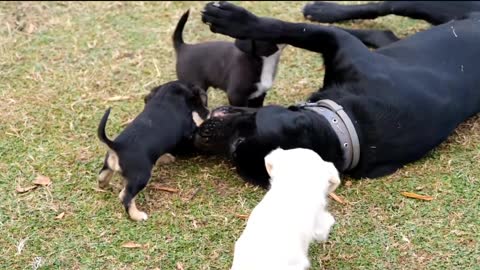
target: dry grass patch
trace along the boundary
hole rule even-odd
[[[230,39],[212,33],[200,22],[200,11],[206,2],[1,2],[0,7],[0,156],[0,187],[2,191],[0,210],[1,250],[0,269],[227,269],[231,263],[234,242],[244,228],[244,218],[263,196],[264,191],[246,184],[238,177],[229,163],[217,157],[179,158],[175,163],[156,167],[151,183],[172,188],[179,192],[166,192],[149,186],[139,195],[138,206],[150,214],[149,222],[135,223],[128,220],[117,198],[119,177],[115,177],[112,189],[105,192],[97,191],[96,177],[106,150],[96,138],[96,127],[106,107],[113,107],[107,134],[118,134],[124,123],[135,116],[143,106],[143,97],[152,86],[175,79],[174,58],[170,37],[178,19],[186,9],[191,8],[191,16],[184,33],[186,42]],[[402,269],[475,268],[480,264],[479,200],[480,121],[477,117],[461,125],[449,139],[429,155],[392,175],[381,179],[356,181],[346,178],[337,193],[348,202],[344,205],[331,202],[331,208],[338,221],[327,244],[313,245],[311,251],[313,269]],[[321,85],[324,73],[321,57],[313,53],[286,47],[277,80],[266,102],[286,105],[301,101]],[[243,2],[240,4],[258,14],[292,21],[304,21],[300,12],[306,2]],[[428,27],[426,23],[394,16],[388,16],[371,21],[348,22],[341,25],[361,28],[392,29],[402,37]],[[20,194],[14,189],[30,185],[38,175],[48,176],[52,184]],[[211,107],[226,104],[225,93],[211,90],[209,95]],[[433,196],[433,201],[420,201],[403,197],[403,190]]]

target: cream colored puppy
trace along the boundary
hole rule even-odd
[[[300,148],[288,150],[277,148],[265,157],[265,165],[270,177],[271,187],[262,200],[252,211],[244,231],[235,244],[234,258],[231,270],[304,270],[310,267],[308,252],[309,245],[312,240],[323,241],[327,240],[331,228],[335,221],[333,217],[327,210],[327,196],[337,188],[340,183],[339,173],[332,163],[324,161],[318,154],[311,150]]]

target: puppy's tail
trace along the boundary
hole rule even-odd
[[[182,16],[178,22],[176,27],[172,38],[175,51],[178,51],[183,44],[185,44],[183,38],[183,33],[184,27],[188,19],[189,15],[189,10],[187,10]]]
[[[116,150],[116,144],[108,138],[105,132],[105,129],[106,125],[111,109],[112,108],[108,108],[104,114],[99,124],[97,132],[98,136],[100,140],[101,141],[107,145],[110,149],[115,150]]]

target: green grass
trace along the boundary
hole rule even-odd
[[[0,269],[115,269],[189,269],[228,269],[232,260],[233,245],[246,224],[237,214],[248,214],[264,195],[263,190],[245,184],[226,161],[211,156],[179,160],[173,164],[156,168],[151,182],[179,189],[180,193],[166,193],[149,187],[140,194],[136,204],[150,215],[148,222],[134,223],[127,218],[117,198],[121,180],[116,176],[114,187],[106,193],[97,191],[96,177],[106,149],[96,138],[96,127],[105,109],[113,106],[108,128],[108,134],[118,134],[122,123],[135,116],[143,107],[143,96],[153,86],[175,79],[174,58],[170,37],[177,20],[187,8],[191,8],[191,16],[185,30],[185,39],[189,42],[231,39],[211,33],[200,21],[200,12],[205,2],[88,2],[0,2],[0,233]],[[480,122],[477,117],[462,125],[447,141],[426,157],[390,176],[379,179],[357,181],[344,178],[347,183],[337,191],[348,202],[345,206],[332,202],[330,208],[338,220],[326,244],[312,244],[310,256],[315,269],[479,269],[480,261],[480,168]],[[289,47],[284,51],[277,80],[266,102],[287,105],[303,100],[321,85],[323,77],[321,56]],[[304,21],[300,11],[306,2],[245,2],[240,4],[260,15],[298,22]],[[347,22],[343,26],[361,28],[392,29],[402,37],[428,27],[427,23],[394,16],[388,16],[371,21]],[[54,184],[22,194],[15,192],[17,186],[28,187],[38,174],[49,176]],[[210,107],[226,104],[224,92],[210,90]],[[431,202],[410,199],[400,196],[401,191],[411,191],[432,196]],[[130,250],[120,246],[131,241],[145,246]],[[113,96],[128,96],[127,100],[107,101]],[[54,218],[63,211],[65,215],[60,221]]]

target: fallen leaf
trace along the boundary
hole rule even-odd
[[[242,219],[246,220],[247,218],[248,220],[249,215],[245,214],[235,214],[236,217]]]
[[[38,175],[36,179],[33,182],[33,184],[43,186],[48,186],[52,183],[51,182],[50,178],[42,175]]]
[[[401,195],[405,196],[405,197],[417,199],[422,200],[429,201],[433,200],[433,197],[425,195],[422,195],[410,192],[401,192]]]
[[[130,96],[116,96],[108,98],[104,99],[107,101],[118,101],[127,100],[131,98]]]
[[[63,212],[61,213],[54,218],[55,219],[60,220],[61,218],[62,220],[65,214],[65,212]]]
[[[98,192],[106,193],[107,191],[106,190],[95,187],[92,188],[92,189]]]
[[[345,201],[337,195],[336,194],[332,192],[332,193],[329,194],[330,197],[337,202],[341,204],[345,204]]]
[[[177,270],[184,270],[183,264],[180,262],[178,262],[176,266]]]
[[[138,243],[132,242],[127,242],[121,245],[123,246],[120,247],[127,248],[142,248],[143,246],[143,245]]]
[[[346,187],[351,187],[352,185],[352,181],[346,181],[345,184]]]
[[[33,185],[35,186],[21,187],[17,186],[16,188],[16,192],[19,193],[25,193],[36,188],[38,186]]]
[[[34,25],[30,23],[27,27],[26,31],[28,34],[32,34],[35,30],[36,29],[35,25]]]
[[[151,184],[150,188],[157,190],[169,192],[173,193],[177,193],[180,191],[177,189],[164,186],[154,183],[152,184]]]

